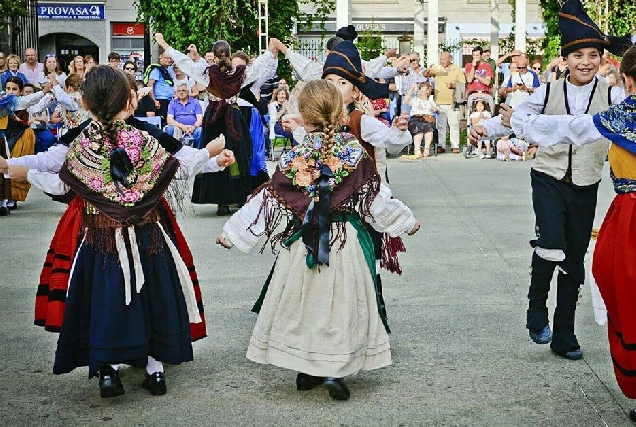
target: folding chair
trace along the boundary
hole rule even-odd
[[[152,117],[136,117],[138,120],[147,122],[158,127],[158,128],[162,129],[162,117],[160,116],[154,116]]]

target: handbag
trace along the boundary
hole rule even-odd
[[[432,115],[424,114],[426,115],[423,115],[424,120],[428,123],[435,123],[435,117]]]

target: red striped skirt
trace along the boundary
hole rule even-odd
[[[70,279],[70,273],[81,235],[80,229],[84,202],[80,197],[75,197],[61,217],[47,253],[41,273],[35,301],[35,325],[44,327],[47,331],[60,332],[64,316],[66,296]],[[191,251],[176,221],[175,217],[166,201],[162,199],[164,221],[167,225],[167,231],[169,235],[174,235],[177,249],[188,269],[193,286],[199,312],[202,322],[197,324],[190,324],[191,336],[193,342],[206,336],[206,326],[201,292]]]
[[[607,308],[608,316],[608,337],[615,375],[618,384],[625,396],[636,400],[636,193],[618,194],[609,208],[599,233],[594,252],[593,267],[593,274]]]

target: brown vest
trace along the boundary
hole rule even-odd
[[[358,140],[360,144],[364,147],[368,155],[373,159],[375,164],[375,147],[363,140],[361,134],[361,118],[365,113],[357,109],[349,113],[349,123],[350,133],[354,135]]]

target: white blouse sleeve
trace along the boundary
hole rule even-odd
[[[525,139],[528,143],[544,146],[550,146],[560,143],[582,145],[598,141],[602,136],[593,124],[592,115],[586,114],[576,115],[551,115],[541,114],[546,94],[546,85],[542,85],[529,97],[521,104],[516,107],[511,119],[511,127],[517,137]]]
[[[210,158],[206,148],[198,149],[187,146],[183,146],[173,155],[180,161],[180,166],[175,179],[187,179],[199,173],[214,172],[222,171],[224,168],[217,165],[217,156]]]
[[[47,108],[52,104],[54,97],[54,96],[50,94],[47,94],[41,98],[37,103],[27,108],[27,112],[31,114],[36,114],[41,112]]]
[[[60,180],[58,173],[42,172],[32,169],[27,172],[27,179],[29,183],[44,192],[54,195],[63,195],[70,191],[69,187]]]
[[[318,80],[322,78],[323,64],[319,62],[316,62],[298,53],[288,49],[286,57],[296,72],[299,76],[301,81],[305,81]]]
[[[251,86],[251,91],[256,94],[257,92],[266,81],[272,79],[276,73],[278,66],[278,59],[273,57],[272,53],[270,51],[266,51],[255,60],[254,62],[247,67],[246,74],[246,78],[243,84],[243,87],[253,82],[255,83]]]
[[[265,229],[265,215],[259,213],[265,192],[269,191],[264,187],[260,192],[249,199],[224,225],[223,231],[229,241],[242,252],[248,253],[256,246],[260,239],[259,235],[263,233]],[[253,226],[252,224],[258,216],[258,220]],[[270,200],[276,200],[272,197],[269,197]]]
[[[209,85],[209,75],[205,72],[207,67],[207,66],[200,62],[196,62],[183,53],[176,50],[169,46],[166,50],[167,54],[172,58],[174,62],[185,74],[206,87]]]
[[[59,104],[63,106],[66,109],[70,111],[77,111],[79,107],[78,103],[74,100],[64,91],[60,85],[55,85],[52,90]]]
[[[29,107],[38,103],[45,94],[42,90],[29,95],[17,97],[17,104],[16,111],[25,110]]]
[[[372,219],[365,218],[375,230],[379,232],[388,233],[390,236],[395,237],[403,233],[411,231],[415,225],[416,220],[411,210],[399,200],[392,198],[391,190],[385,185],[381,183],[380,192],[376,196],[371,206]]]
[[[380,55],[380,56],[367,62],[363,61],[363,66],[366,66],[365,75],[371,78],[377,78],[380,72],[387,62],[387,57],[384,55]]]
[[[47,151],[31,155],[7,159],[7,163],[10,165],[21,165],[26,166],[30,169],[37,170],[43,172],[47,172],[58,173],[65,160],[68,150],[68,146],[61,144],[56,144],[47,150]]]
[[[361,133],[362,139],[375,147],[382,148],[386,148],[390,154],[398,154],[401,150],[412,142],[412,135],[407,131],[402,131],[394,126],[388,127],[374,117],[366,114],[361,116]]]
[[[299,142],[304,140],[304,138],[307,133],[307,132],[303,126],[300,126],[295,129],[292,134],[294,139],[295,140]]]

